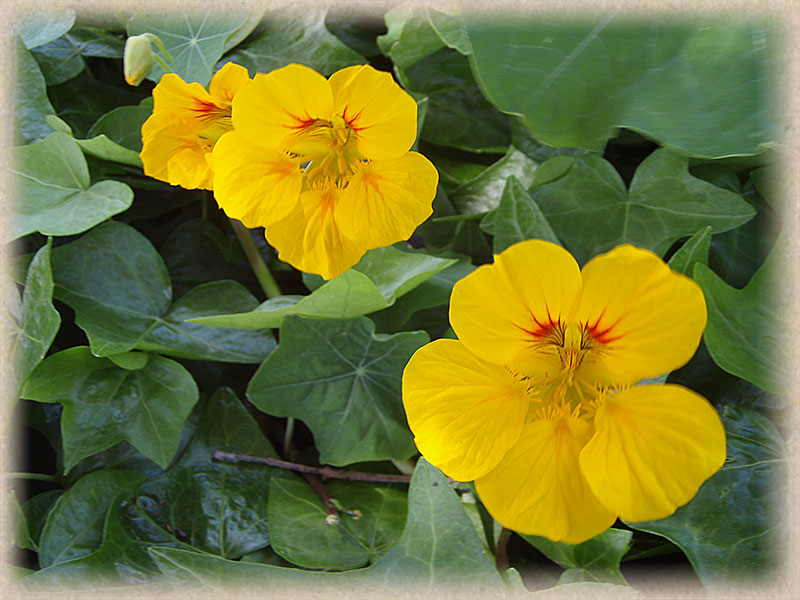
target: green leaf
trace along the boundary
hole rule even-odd
[[[270,489],[268,519],[270,526],[271,545],[277,554],[292,563],[303,567],[329,569],[352,569],[374,562],[396,543],[404,527],[407,509],[407,494],[388,486],[380,487],[353,482],[335,481],[326,484],[327,489],[343,510],[359,511],[358,518],[340,511],[338,524],[330,525],[326,524],[327,510],[319,495],[305,481],[283,478],[272,478]]]
[[[339,466],[366,460],[406,459],[416,452],[406,422],[401,399],[401,372],[413,352],[428,341],[428,336],[421,332],[374,336],[374,324],[368,319],[337,320],[304,318],[292,315],[286,318],[281,325],[279,346],[261,366],[249,384],[248,397],[259,409],[272,415],[299,418],[312,430],[322,463]]]
[[[425,9],[431,26],[440,38],[448,47],[456,50],[464,55],[468,55],[472,53],[471,45],[465,29],[465,25],[463,19],[460,15],[451,13],[426,6]]]
[[[534,238],[549,241],[560,245],[559,241],[537,204],[515,177],[511,176],[506,183],[501,200],[496,212],[494,232],[493,253],[498,254],[510,246],[518,242]]]
[[[235,8],[222,12],[210,7],[202,9],[173,11],[166,13],[162,10],[146,9],[139,9],[126,26],[129,37],[147,32],[157,35],[173,59],[172,61],[166,61],[170,69],[188,83],[197,82],[206,87],[211,79],[213,67],[225,50],[228,39],[249,22],[249,15],[240,8]],[[151,81],[159,82],[164,72],[162,67],[154,63],[147,76]],[[160,51],[155,49],[159,56],[163,57]]]
[[[503,111],[522,115],[538,139],[552,146],[574,146],[599,151],[606,140],[615,136],[616,127],[625,127],[696,156],[716,157],[756,154],[774,141],[776,135],[771,118],[771,71],[774,67],[772,32],[762,20],[738,21],[682,21],[641,23],[610,15],[594,23],[521,18],[501,21],[473,15],[466,20],[466,30],[473,49],[472,66],[488,97]]]
[[[59,497],[63,494],[63,490],[57,489],[53,489],[36,495],[26,501],[22,506],[22,510],[26,520],[30,539],[37,553],[42,530],[47,516],[52,509]]]
[[[25,45],[21,40],[16,39],[14,49],[16,57],[16,80],[15,93],[12,113],[13,117],[14,144],[27,144],[45,139],[49,135],[53,132],[53,128],[45,121],[45,116],[54,114],[55,110],[49,100],[44,78],[38,65]]]
[[[110,140],[119,145],[136,152],[137,156],[142,148],[141,127],[152,113],[153,104],[152,98],[148,97],[137,105],[125,106],[118,107],[101,116],[91,127],[88,132],[87,137],[93,138],[97,136],[105,135]]]
[[[141,485],[137,491],[138,503],[155,523],[185,533],[185,542],[205,551],[235,559],[269,544],[267,524],[268,490],[273,469],[261,465],[242,463],[235,464],[211,461],[211,454],[215,450],[266,457],[276,457],[275,452],[247,410],[231,390],[222,387],[204,405],[198,427],[190,443],[178,461],[160,476]]]
[[[790,367],[782,360],[784,349],[789,347],[789,335],[780,316],[786,313],[776,303],[779,297],[776,282],[780,273],[789,273],[790,259],[783,244],[779,242],[761,267],[741,291],[728,285],[709,268],[699,263],[694,266],[694,278],[703,289],[708,309],[708,321],[703,337],[709,352],[717,365],[727,372],[742,378],[768,391],[779,394],[783,389],[784,383],[790,381]]]
[[[177,451],[181,428],[198,398],[197,386],[189,373],[178,363],[156,355],[151,356],[144,368],[137,370],[119,368],[109,360],[92,356],[88,347],[78,346],[53,354],[42,362],[29,377],[21,392],[23,398],[47,403],[60,402],[64,406],[61,423],[64,454],[64,467],[67,472],[83,458],[109,448],[121,441],[126,440],[165,469]]]
[[[116,222],[108,222],[94,229],[75,241],[57,248],[53,253],[53,269],[56,285],[55,296],[76,310],[76,324],[86,332],[93,353],[99,356],[121,353],[133,349],[169,309],[171,297],[170,282],[163,262],[149,241],[132,227]]]
[[[391,306],[396,299],[454,263],[453,259],[438,258],[422,253],[403,252],[392,247],[369,250],[357,265],[332,280],[325,283],[306,296],[283,296],[266,301],[250,312],[192,319],[191,322],[216,327],[227,327],[245,329],[261,329],[278,327],[285,316],[293,314],[299,315],[343,319],[361,316]]]
[[[620,176],[610,163],[594,155],[579,156],[566,175],[550,183],[532,188],[530,192],[560,239],[580,263],[621,243],[631,243],[663,255],[674,242],[709,225],[714,233],[730,230],[751,219],[756,211],[740,196],[693,177],[688,173],[688,159],[666,149],[659,149],[648,156],[639,166],[627,192]]]
[[[404,326],[415,313],[422,310],[444,306],[449,303],[453,285],[458,281],[476,269],[467,258],[462,259],[438,273],[412,291],[400,298],[394,305],[371,315],[370,319],[376,323],[376,328],[381,331],[397,331]]]
[[[565,569],[559,580],[559,584],[580,582],[584,581],[627,585],[619,567],[620,561],[630,548],[633,532],[611,528],[587,541],[573,545],[560,542],[554,542],[539,536],[522,535],[520,536],[550,559]]]
[[[226,589],[228,581],[241,581],[260,588],[268,585],[271,593],[283,595],[298,589],[324,588],[352,594],[354,591],[374,597],[391,588],[417,592],[446,589],[454,595],[467,594],[491,597],[503,589],[503,581],[483,547],[458,498],[440,472],[422,459],[417,464],[409,490],[409,509],[405,528],[399,541],[389,552],[367,568],[335,573],[326,573],[287,568],[270,565],[226,560],[203,554],[176,549],[154,548],[149,551],[160,569],[168,578],[186,585],[210,587],[220,591]]]
[[[15,218],[11,221],[12,238],[18,238],[36,230],[45,235],[65,236],[80,233],[127,209],[133,201],[133,191],[126,185],[116,181],[107,180],[91,184],[85,159],[77,143],[67,133],[55,132],[43,141],[31,145],[14,148],[12,152],[12,179],[18,198]]]
[[[668,264],[671,269],[678,272],[691,277],[695,263],[707,265],[711,239],[711,226],[707,226],[696,233],[686,241],[670,259]]]
[[[230,54],[225,57],[224,61],[239,64],[247,68],[252,76],[259,72],[266,73],[292,63],[299,63],[312,68],[327,77],[336,71],[349,66],[366,63],[365,58],[345,45],[325,28],[325,15],[328,7],[320,7],[307,6],[303,11],[288,6],[270,11],[259,29],[246,43],[240,45]]]
[[[121,493],[130,494],[144,477],[141,473],[116,470],[105,470],[89,473],[80,479],[58,499],[49,514],[41,534],[39,549],[39,563],[44,567],[64,562],[90,553],[100,546],[106,512],[116,496]]]
[[[23,549],[36,550],[36,544],[30,533],[25,513],[20,505],[15,491],[10,490],[5,493],[4,508],[4,514],[7,515],[8,522],[12,524],[10,535],[8,529],[4,529],[3,542],[6,547],[11,544]]]
[[[76,15],[74,9],[54,5],[43,11],[28,10],[20,16],[15,26],[15,31],[21,38],[25,45],[29,49],[38,47],[60,37],[71,29],[76,19]]]
[[[228,280],[221,280],[198,286],[176,301],[165,315],[160,317],[143,339],[136,344],[136,348],[191,359],[253,364],[261,363],[278,345],[270,331],[246,331],[205,326],[194,322],[195,318],[218,314],[222,311],[242,311],[251,310],[257,306],[257,300],[239,283]]]
[[[101,29],[89,28],[77,28],[56,39],[33,50],[32,54],[39,64],[48,85],[56,85],[64,82],[78,75],[85,67],[84,56],[106,58],[123,58],[124,41],[118,37]]]
[[[377,37],[377,43],[384,55],[390,58],[396,67],[404,71],[424,58],[443,48],[445,44],[432,26],[426,14],[417,7],[409,5],[398,5],[385,13],[384,17],[388,33]]]
[[[429,100],[428,112],[421,134],[422,139],[430,143],[472,152],[506,152],[510,141],[510,133],[507,115],[499,112],[483,96],[472,76],[467,58],[452,49],[444,48],[412,65],[400,75],[405,88],[426,95]]]
[[[450,198],[459,213],[466,214],[486,212],[495,208],[499,205],[507,179],[512,176],[516,177],[521,185],[527,189],[532,183],[538,165],[517,149],[511,146],[503,158],[486,168],[476,177],[460,185],[450,194]]]
[[[150,354],[146,352],[138,352],[133,351],[107,356],[106,358],[119,367],[128,370],[138,370],[144,368],[147,364],[149,360]]]
[[[722,415],[727,437],[727,457],[725,465],[705,483],[690,502],[665,519],[629,524],[635,529],[663,536],[677,545],[685,553],[701,580],[706,584],[728,586],[738,581],[751,584],[773,572],[779,564],[780,542],[784,538],[776,532],[785,530],[779,515],[784,515],[786,460],[784,442],[769,419],[750,409],[726,406]]]
[[[19,310],[10,316],[11,334],[6,348],[14,361],[14,367],[9,374],[8,388],[15,402],[21,384],[39,362],[43,359],[58,331],[61,323],[60,315],[53,305],[53,279],[51,265],[51,251],[52,241],[48,240],[47,244],[38,250],[28,268],[21,305],[17,305]],[[12,299],[18,300],[17,293],[14,289]]]
[[[137,584],[137,592],[147,593],[143,583],[164,580],[147,551],[150,547],[189,548],[180,542],[173,535],[154,524],[142,509],[132,505],[128,499],[130,492],[117,495],[103,513],[104,521],[102,542],[96,550],[88,554],[52,565],[37,572],[22,583],[26,590],[46,590],[57,586],[71,589],[120,587],[126,584]]]

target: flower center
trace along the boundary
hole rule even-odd
[[[304,162],[308,162],[305,172],[309,185],[314,188],[346,187],[347,180],[354,172],[359,164],[365,160],[358,151],[356,136],[354,131],[341,115],[334,115],[331,121],[318,119],[308,126],[303,132],[301,141],[292,147],[292,152],[297,153]]]

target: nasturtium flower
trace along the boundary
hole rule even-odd
[[[449,318],[459,340],[439,339],[416,351],[403,374],[403,403],[419,450],[425,458],[455,480],[474,481],[482,502],[495,519],[510,530],[575,544],[601,533],[618,518],[633,522],[667,517],[693,497],[702,483],[723,465],[726,455],[724,430],[717,412],[702,396],[679,385],[635,385],[639,380],[665,374],[685,364],[697,349],[707,318],[702,290],[690,279],[673,271],[652,252],[624,244],[589,261],[581,270],[569,252],[549,242],[531,240],[514,245],[495,257],[494,264],[482,266],[453,286]]]
[[[415,101],[393,81],[391,75],[368,66],[352,66],[336,72],[327,79],[308,67],[292,64],[266,74],[259,74],[233,99],[233,131],[220,140],[212,154],[215,199],[228,216],[241,220],[247,228],[264,227],[267,241],[278,250],[280,258],[299,269],[330,279],[357,263],[366,251],[407,239],[430,214],[438,180],[436,168],[422,155],[409,151],[416,137],[417,113]]]
[[[233,128],[231,119],[232,99],[250,80],[247,70],[239,65],[227,63],[212,77],[208,92],[198,83],[186,83],[177,74],[165,73],[153,91],[154,111],[142,127],[143,148],[140,154],[145,175],[189,189],[212,189],[213,173],[208,163],[208,158],[218,140]]]

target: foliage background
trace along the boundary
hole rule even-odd
[[[498,529],[465,487],[449,493],[438,471],[421,462],[407,497],[403,486],[331,482],[335,498],[362,506],[365,519],[327,528],[321,503],[303,479],[258,465],[227,465],[209,460],[212,448],[263,456],[276,454],[288,416],[297,418],[294,441],[301,461],[388,473],[416,453],[398,408],[399,372],[415,347],[449,332],[445,306],[454,281],[510,244],[534,236],[561,242],[582,262],[624,240],[652,248],[703,285],[711,312],[704,345],[690,364],[668,377],[706,395],[722,412],[729,439],[729,462],[686,507],[659,523],[623,524],[578,548],[514,535],[508,545],[509,559],[531,590],[576,582],[631,583],[645,592],[678,575],[718,593],[724,583],[765,583],[786,550],[767,537],[782,509],[785,442],[797,410],[778,394],[780,377],[793,376],[790,363],[773,358],[796,350],[776,314],[797,308],[775,289],[770,268],[788,277],[788,250],[770,255],[779,227],[769,227],[775,214],[797,215],[778,192],[780,155],[756,142],[772,142],[774,98],[752,93],[753,104],[730,102],[730,93],[700,95],[693,106],[676,106],[675,88],[693,65],[690,52],[680,55],[668,90],[639,81],[594,115],[568,94],[590,80],[598,65],[582,64],[533,100],[506,86],[512,35],[559,38],[564,31],[475,21],[465,29],[447,11],[395,9],[385,16],[385,34],[367,14],[277,8],[257,26],[259,15],[212,18],[198,43],[172,66],[186,78],[207,82],[217,58],[264,72],[295,60],[327,73],[369,57],[395,74],[420,103],[420,150],[435,162],[442,179],[434,218],[420,228],[413,244],[370,253],[358,266],[328,285],[279,264],[259,234],[253,235],[285,291],[305,298],[266,304],[226,221],[207,195],[168,187],[140,176],[135,130],[149,113],[149,87],[127,88],[121,78],[122,27],[89,30],[54,12],[49,27],[16,28],[18,100],[13,113],[13,169],[28,176],[11,184],[31,212],[13,215],[7,225],[16,239],[9,273],[25,292],[11,308],[12,337],[42,340],[38,345],[10,341],[17,361],[8,390],[24,389],[15,413],[30,449],[24,469],[53,476],[53,483],[13,480],[6,508],[22,525],[14,534],[15,545],[28,550],[15,572],[27,590],[74,584],[101,576],[107,586],[168,580],[197,585],[262,577],[278,586],[396,585],[425,568],[437,586],[469,583],[488,593],[521,591],[521,578],[513,572],[502,580],[492,565]],[[720,51],[704,76],[712,93],[764,83],[721,79],[756,20],[739,28],[717,24],[720,38],[694,38],[698,53]],[[706,122],[690,120],[704,101],[718,108],[728,136],[709,148]],[[157,32],[170,48],[170,26],[141,14],[128,24],[126,33]],[[343,409],[335,400],[348,392],[362,418],[334,431],[326,424]],[[418,563],[430,541],[429,530],[456,545],[456,552]],[[746,74],[778,69],[779,37],[770,32],[767,63],[753,60]],[[337,364],[331,353],[315,363],[312,350],[331,342],[350,351]],[[66,188],[56,206],[30,177]],[[618,72],[634,78],[636,69],[622,60],[637,53],[622,47]],[[123,401],[124,414],[102,412],[109,394]],[[665,106],[683,122],[647,122]],[[676,197],[687,199],[681,220],[667,216]],[[530,128],[496,108],[528,115]],[[347,570],[345,577],[308,570]],[[336,380],[324,386],[308,384],[313,378]],[[647,137],[612,127],[627,124]],[[602,80],[593,89],[612,95]],[[373,429],[385,413],[387,429]]]

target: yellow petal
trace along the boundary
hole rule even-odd
[[[352,239],[357,239],[369,248],[383,247],[408,238],[414,231],[432,212],[432,202],[436,192],[438,173],[434,166],[423,156],[414,152],[410,152],[399,158],[376,161],[367,164],[351,177],[347,187],[342,193],[336,209],[337,221],[343,232]]]
[[[636,522],[666,517],[693,497],[702,483],[723,465],[726,453],[725,434],[719,415],[702,396],[678,385],[636,386],[609,398],[595,415],[595,433],[580,455],[581,469],[593,492],[604,505],[625,520]]]
[[[266,237],[270,244],[279,251],[279,258],[304,272],[317,273],[327,280],[335,277],[357,263],[367,250],[364,246],[343,236],[339,230],[334,212],[337,199],[338,189],[305,191],[300,196],[300,210],[295,210],[282,220],[268,226],[265,231]]]
[[[423,456],[449,476],[460,481],[470,481],[484,475],[498,464],[510,447],[516,443],[524,424],[529,403],[523,387],[502,367],[481,360],[471,353],[458,340],[440,339],[421,348],[412,356],[403,373],[403,401],[410,428],[414,434],[417,446]]]
[[[206,162],[205,156],[211,150],[211,143],[199,137],[195,131],[191,117],[182,116],[180,113],[160,112],[151,115],[142,127],[143,148],[140,154],[145,175],[188,189],[211,189],[212,181],[212,173]]]
[[[340,115],[356,134],[360,153],[370,159],[396,158],[407,152],[415,140],[417,127],[417,108],[414,99],[395,83],[390,73],[378,71],[367,65],[346,68],[336,72],[328,79],[332,90],[335,114]]]
[[[246,85],[251,81],[247,69],[239,65],[228,62],[212,77],[209,87],[209,91],[211,96],[218,105],[230,103],[235,95]]]
[[[280,151],[251,143],[240,131],[232,131],[220,138],[213,150],[214,184],[214,195],[219,205],[229,217],[239,219],[248,228],[265,227],[286,218],[291,212],[298,211],[302,214],[299,199],[302,182],[302,175],[298,164]]]
[[[514,366],[530,374],[540,361],[552,362],[552,344],[543,347],[539,342],[552,323],[570,319],[578,300],[581,288],[580,272],[577,263],[567,251],[552,243],[539,240],[529,240],[514,245],[495,257],[495,264],[481,267],[457,283],[453,289],[450,307],[450,322],[458,337],[471,351],[487,361]],[[553,362],[553,368],[560,368],[560,363]]]
[[[292,64],[265,74],[257,74],[251,83],[238,92],[233,101],[233,126],[254,143],[283,149],[289,137],[296,136],[311,126],[316,119],[331,120],[333,103],[330,86],[324,77],[312,69],[298,64]]]
[[[176,74],[168,73],[163,75],[160,81],[153,90],[154,114],[160,112],[176,112],[185,117],[193,117],[192,126],[200,129],[206,126],[200,116],[215,106],[214,101],[210,94],[198,82],[186,83]]]
[[[525,426],[516,445],[512,447],[498,466],[486,476],[476,481],[476,489],[484,505],[492,516],[505,527],[521,533],[546,537],[550,540],[576,544],[595,536],[611,526],[616,518],[615,514],[603,507],[590,490],[579,468],[578,459],[580,451],[591,435],[592,427],[586,421],[571,417],[562,417],[556,420],[544,419],[532,421]]]
[[[661,259],[650,251],[622,244],[609,252],[593,259],[585,265],[582,272],[583,290],[578,319],[585,324],[601,344],[602,369],[606,371],[609,384],[634,383],[644,378],[662,375],[682,366],[692,357],[698,346],[706,321],[706,307],[701,288],[692,280],[671,270]]]

